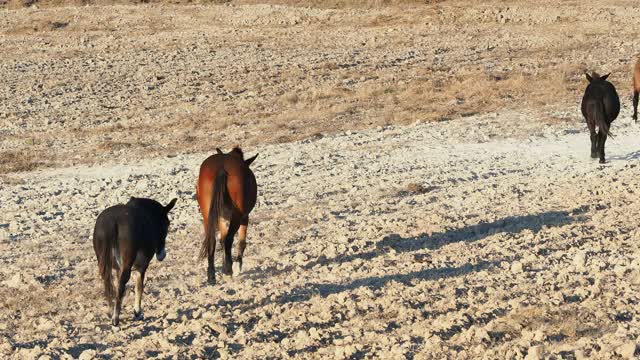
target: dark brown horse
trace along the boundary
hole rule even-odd
[[[135,288],[135,294],[134,319],[139,320],[143,318],[141,303],[145,273],[149,263],[155,254],[158,261],[162,261],[166,255],[165,244],[169,226],[168,212],[174,207],[177,199],[173,199],[168,205],[164,206],[154,200],[132,197],[126,205],[121,204],[110,207],[101,212],[96,221],[93,237],[93,244],[98,262],[99,271],[104,284],[105,295],[110,305],[114,305],[112,315],[112,322],[114,326],[118,325],[122,299],[124,295],[125,286],[130,277],[132,269],[139,272]],[[117,270],[117,289],[114,289],[112,269]]]
[[[243,255],[246,245],[247,227],[250,213],[256,204],[257,188],[255,177],[249,166],[256,159],[257,155],[245,160],[241,149],[237,147],[225,155],[221,150],[217,149],[217,153],[206,159],[201,166],[196,191],[199,205],[204,221],[205,238],[201,248],[200,257],[208,259],[208,284],[215,284],[215,277],[214,258],[217,240],[224,248],[223,272],[227,275],[232,275],[232,248],[235,234],[239,231],[237,250],[237,261],[241,272]]]
[[[591,146],[591,157],[596,159],[599,155],[600,163],[605,163],[605,143],[608,135],[610,135],[610,125],[618,116],[620,109],[619,97],[614,86],[606,80],[610,74],[601,76],[594,72],[593,75],[585,74],[589,83],[586,89],[582,100],[581,109],[582,113],[586,120],[590,132]],[[596,135],[596,128],[599,129]]]

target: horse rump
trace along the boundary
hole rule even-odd
[[[113,254],[113,249],[117,244],[117,225],[113,213],[115,209],[111,207],[102,212],[98,217],[94,230],[93,239],[94,248],[98,262],[99,272],[104,284],[104,295],[110,302],[115,296],[115,290],[113,282],[112,273],[114,263]]]
[[[201,248],[200,255],[201,259],[207,258],[213,256],[215,249],[216,235],[220,233],[219,222],[220,217],[228,221],[231,219],[231,212],[229,196],[227,185],[228,173],[223,169],[221,169],[216,176],[214,181],[208,217],[207,221],[208,225],[203,243]]]
[[[602,133],[613,137],[609,130],[610,126],[608,121],[603,102],[601,101],[594,101],[588,104],[588,108],[588,112],[587,112],[593,123]]]

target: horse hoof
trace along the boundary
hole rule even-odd
[[[113,318],[111,322],[113,326],[118,326],[119,322],[119,319],[117,318]]]
[[[134,313],[133,320],[138,321],[139,321],[144,319],[144,316],[142,312],[143,311],[137,312],[134,310]]]
[[[591,153],[591,158],[598,158],[598,154],[596,153]]]
[[[216,285],[216,280],[214,279],[210,279],[207,281],[207,285],[212,286]]]
[[[605,159],[600,159],[599,162],[601,164],[605,164],[606,163]]]

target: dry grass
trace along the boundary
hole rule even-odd
[[[39,167],[46,163],[46,161],[35,154],[30,149],[25,151],[0,151],[0,173],[6,173],[30,171]]]
[[[0,164],[0,173],[27,170],[55,160],[75,163],[101,161],[123,155],[139,157],[206,151],[239,143],[245,146],[292,141],[349,130],[447,120],[490,112],[516,109],[539,114],[541,124],[572,120],[566,109],[575,109],[585,84],[582,74],[586,68],[610,72],[616,86],[627,83],[628,65],[618,59],[631,58],[632,47],[621,47],[625,52],[611,58],[608,52],[592,53],[581,51],[609,41],[608,36],[627,37],[628,28],[622,22],[599,38],[603,21],[575,22],[571,17],[549,25],[496,22],[487,5],[470,6],[454,1],[410,11],[396,7],[424,1],[345,1],[335,6],[363,6],[363,10],[318,10],[259,7],[203,7],[173,6],[169,12],[158,6],[97,8],[90,14],[64,9],[19,10],[0,27],[6,50],[1,59],[6,63],[66,63],[64,70],[41,66],[19,74],[7,66],[3,75],[14,88],[0,96],[10,100],[2,105],[12,118],[6,124],[22,121],[32,124],[49,124],[49,119],[66,119],[65,127],[29,126],[0,140],[0,149],[9,150],[36,137],[47,144],[27,144],[30,156],[14,153]],[[537,20],[539,7],[516,1],[519,13]],[[332,2],[274,0],[268,3],[324,7]],[[88,65],[98,57],[104,59],[103,64],[115,64],[113,69]],[[58,104],[57,108],[38,106],[41,98]],[[564,8],[581,14],[577,6],[564,4]],[[23,101],[27,96],[36,100],[31,106]],[[23,47],[26,40],[34,47]]]
[[[330,8],[340,9],[349,8],[364,8],[369,9],[374,8],[394,6],[412,6],[444,2],[446,0],[173,0],[169,1],[165,0],[0,0],[0,7],[15,8],[27,7],[35,5],[42,7],[67,6],[102,5],[149,4],[159,3],[160,4],[192,4],[196,3],[217,5],[224,4],[246,5],[263,4],[281,5],[301,7]]]
[[[616,332],[615,326],[608,322],[607,318],[600,318],[595,314],[587,310],[581,306],[576,306],[569,309],[562,309],[545,306],[543,307],[527,307],[510,314],[507,318],[497,321],[496,330],[509,333],[515,337],[519,337],[523,331],[542,331],[546,337],[568,339],[563,341],[571,342],[573,339],[583,337],[587,334],[602,336],[604,334]]]
[[[445,0],[237,0],[231,2],[239,4],[272,4],[292,6],[298,6],[322,8],[375,8],[391,6],[410,6],[439,3]]]

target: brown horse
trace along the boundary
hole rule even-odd
[[[196,191],[199,205],[204,221],[205,238],[201,249],[200,258],[208,258],[208,283],[212,285],[216,282],[215,277],[214,258],[217,240],[224,248],[223,272],[227,275],[232,275],[232,248],[235,234],[239,231],[239,236],[237,248],[237,261],[241,272],[243,255],[246,245],[247,227],[250,213],[256,204],[257,188],[255,177],[249,166],[256,159],[257,155],[245,160],[242,150],[236,146],[230,153],[226,154],[216,148],[217,153],[207,158],[201,165]]]
[[[633,114],[633,118],[637,123],[637,110],[640,91],[640,59],[638,59],[635,64],[633,70],[633,110],[634,110]]]

